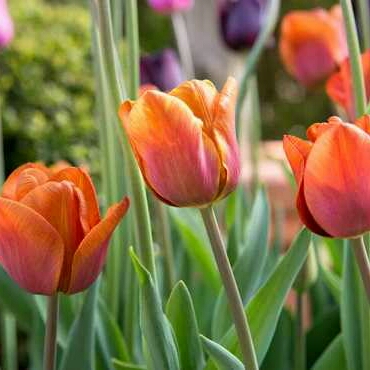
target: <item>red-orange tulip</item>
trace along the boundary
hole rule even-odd
[[[370,116],[363,116],[354,124],[344,123],[337,117],[331,117],[326,123],[317,123],[310,126],[307,131],[309,142],[293,136],[286,135],[283,142],[285,152],[293,171],[298,187],[297,199],[296,203],[301,220],[312,231],[323,236],[338,237],[354,237],[370,230],[370,189],[369,185],[370,177]]]
[[[136,102],[126,101],[121,105],[119,114],[146,182],[156,196],[168,204],[180,207],[191,206],[202,207],[224,197],[234,189],[237,183],[240,171],[239,154],[235,133],[235,105],[237,90],[234,78],[229,78],[219,93],[211,82],[194,80],[185,82],[167,94],[159,91],[148,90]]]
[[[109,209],[105,218],[101,219],[95,190],[91,180],[87,173],[80,168],[68,167],[55,173],[41,164],[30,163],[17,168],[8,178],[4,184],[0,200],[0,263],[12,278],[23,288],[31,293],[51,295],[58,291],[70,294],[79,292],[85,289],[95,281],[103,266],[110,236],[126,212],[130,202],[125,198],[119,203],[114,205]]]
[[[351,70],[348,58],[340,65],[340,70],[332,75],[328,81],[327,80],[326,89],[327,93],[333,102],[337,104],[346,111],[348,118],[353,121],[355,118],[354,97],[352,89],[352,85]],[[364,75],[366,94],[368,100],[370,96],[370,50],[363,53],[361,57]]]
[[[323,81],[334,71],[338,64],[346,58],[348,54],[346,43],[343,19],[340,7],[336,5],[329,11],[319,8],[307,11],[293,11],[288,13],[283,19],[281,27],[281,31],[279,47],[282,60],[288,72],[299,81],[303,85],[309,87],[313,86]]]

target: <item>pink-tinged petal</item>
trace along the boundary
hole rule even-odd
[[[343,122],[339,117],[333,116],[328,119],[328,122],[319,123],[315,123],[310,126],[307,130],[306,133],[307,137],[310,141],[315,142],[319,136],[320,136],[324,133],[329,129],[338,124],[343,123]]]
[[[370,229],[370,194],[369,179],[370,157],[370,137],[363,131],[354,125],[343,123],[329,130],[318,138],[307,159],[304,177],[304,194],[307,205],[313,217],[320,226],[332,236],[337,237],[352,237],[363,233]]]
[[[73,259],[70,284],[68,290],[68,294],[76,293],[85,289],[93,283],[101,271],[103,266],[110,238],[114,230],[122,218],[126,213],[129,206],[129,202],[128,198],[124,198],[121,202],[113,206],[109,209],[105,218],[91,230],[81,243],[76,252]]]
[[[183,101],[170,95],[156,91],[147,91],[135,104],[127,102],[121,106],[120,115],[141,170],[148,185],[151,189],[169,204],[180,206],[198,206],[208,204],[214,200],[218,192],[220,176],[220,160],[216,147],[209,137],[203,133],[203,122],[197,118]]]
[[[174,12],[183,11],[185,11],[189,9],[193,6],[193,0],[148,0],[149,4],[155,11],[166,14]]]
[[[360,128],[368,134],[370,134],[370,115],[363,115],[355,121],[355,125]]]
[[[20,203],[4,198],[0,198],[0,262],[12,278],[23,288],[32,293],[39,294],[52,295],[57,291],[63,260],[63,242],[57,231],[41,216],[33,210]]]
[[[83,169],[75,167],[69,167],[63,169],[52,176],[50,180],[53,181],[60,182],[64,180],[72,182],[74,185],[80,189],[82,193],[86,203],[86,209],[87,221],[90,227],[90,229],[97,224],[100,220],[100,213],[98,203],[98,198],[96,193],[95,188],[89,175]],[[81,214],[83,213],[81,210]]]
[[[18,200],[17,195],[18,177],[26,170],[31,169],[39,171],[48,177],[50,177],[51,173],[49,169],[43,165],[39,163],[28,163],[19,167],[10,174],[4,184],[3,184],[1,196],[9,199]],[[35,176],[39,179],[43,176],[40,174],[39,176]],[[36,181],[39,182],[39,180]]]
[[[20,201],[27,206],[33,209],[42,216],[57,230],[63,241],[65,250],[63,265],[59,288],[63,291],[67,289],[69,282],[71,265],[74,253],[84,237],[84,232],[80,220],[80,199],[74,186],[71,182],[65,181],[60,182],[50,181],[36,188],[30,192]]]
[[[219,152],[224,170],[224,175],[220,182],[220,193],[218,197],[221,198],[225,196],[235,189],[238,182],[240,171],[240,162],[239,149],[236,137],[235,126],[235,108],[237,96],[237,81],[233,78],[229,77],[220,93],[219,92],[214,100],[212,125],[213,129],[213,139]]]

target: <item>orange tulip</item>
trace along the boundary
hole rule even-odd
[[[302,222],[311,230],[320,235],[334,237],[354,237],[370,230],[370,189],[369,185],[370,151],[370,116],[363,116],[354,124],[344,123],[337,117],[331,117],[326,123],[317,123],[310,126],[307,131],[308,141],[289,135],[285,135],[283,143],[285,152],[293,171],[298,187],[296,205]]]
[[[340,7],[337,4],[328,11],[321,8],[317,8],[309,11],[293,11],[288,13],[282,20],[280,41],[279,46],[281,58],[288,72],[302,84],[307,87],[311,87],[323,81],[334,71],[338,64],[346,58],[348,54],[345,35],[344,24]]]
[[[146,182],[155,195],[167,204],[180,207],[190,206],[201,207],[206,206],[230,193],[236,186],[240,172],[239,153],[236,139],[234,118],[237,89],[234,78],[229,78],[220,93],[211,82],[195,80],[184,82],[168,93],[152,90],[146,91],[136,102],[126,101],[121,105],[119,114],[137,160]]]
[[[338,104],[341,108],[345,110],[347,115],[350,120],[355,120],[355,116],[354,97],[352,89],[351,69],[348,57],[340,66],[340,70],[331,76],[326,85],[326,92],[334,103]],[[364,75],[366,94],[368,100],[370,96],[370,50],[363,53],[361,57]]]
[[[51,295],[58,291],[70,294],[79,292],[85,289],[95,281],[103,266],[110,236],[128,209],[129,202],[126,197],[119,203],[114,205],[109,209],[105,218],[101,219],[95,190],[91,180],[87,173],[80,168],[68,167],[54,173],[42,164],[29,163],[18,168],[10,175],[4,184],[0,200],[0,263],[12,278],[23,288],[31,293]]]

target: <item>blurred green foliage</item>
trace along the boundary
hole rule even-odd
[[[14,0],[9,2],[11,13],[15,21],[16,36],[9,48],[0,52],[0,95],[2,103],[2,114],[4,130],[4,146],[7,172],[25,161],[43,160],[48,163],[63,159],[75,164],[95,163],[98,155],[96,130],[93,119],[94,103],[94,91],[90,47],[90,20],[88,10],[81,5],[33,0],[22,1]]]

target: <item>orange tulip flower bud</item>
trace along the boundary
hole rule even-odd
[[[311,87],[323,81],[334,71],[338,64],[346,58],[348,54],[346,43],[344,24],[340,7],[336,5],[329,11],[319,8],[307,11],[293,11],[288,13],[282,20],[279,48],[281,57],[287,71],[303,85],[307,87]]]
[[[80,292],[88,287],[95,281],[103,266],[110,236],[128,209],[129,203],[128,198],[124,198],[120,203],[114,205],[109,209],[105,218],[101,219],[95,190],[89,175],[80,168],[70,167],[54,172],[43,165],[30,163],[17,168],[8,178],[4,184],[0,200],[0,263],[12,278],[23,288],[31,293],[51,295],[59,291],[69,294]]]
[[[344,123],[337,117],[331,117],[326,123],[317,123],[310,126],[307,131],[309,142],[290,135],[285,136],[283,142],[284,149],[294,174],[298,187],[296,204],[301,220],[309,229],[318,234],[324,236],[346,238],[355,237],[364,233],[370,231],[370,189],[368,181],[370,150],[370,116],[363,116],[354,124]]]
[[[347,59],[341,63],[339,71],[334,73],[327,82],[326,87],[326,91],[331,100],[345,110],[349,120],[355,120],[355,115],[354,98],[352,88],[352,74],[349,59]],[[366,94],[366,98],[369,99],[370,95],[370,49],[361,55],[361,58],[364,76]]]
[[[203,207],[226,196],[236,187],[240,171],[239,154],[235,132],[235,104],[237,92],[236,80],[230,77],[219,93],[211,82],[195,80],[184,82],[168,93],[152,90],[146,91],[136,102],[126,101],[121,105],[119,114],[146,183],[158,198],[170,205],[181,207]]]

